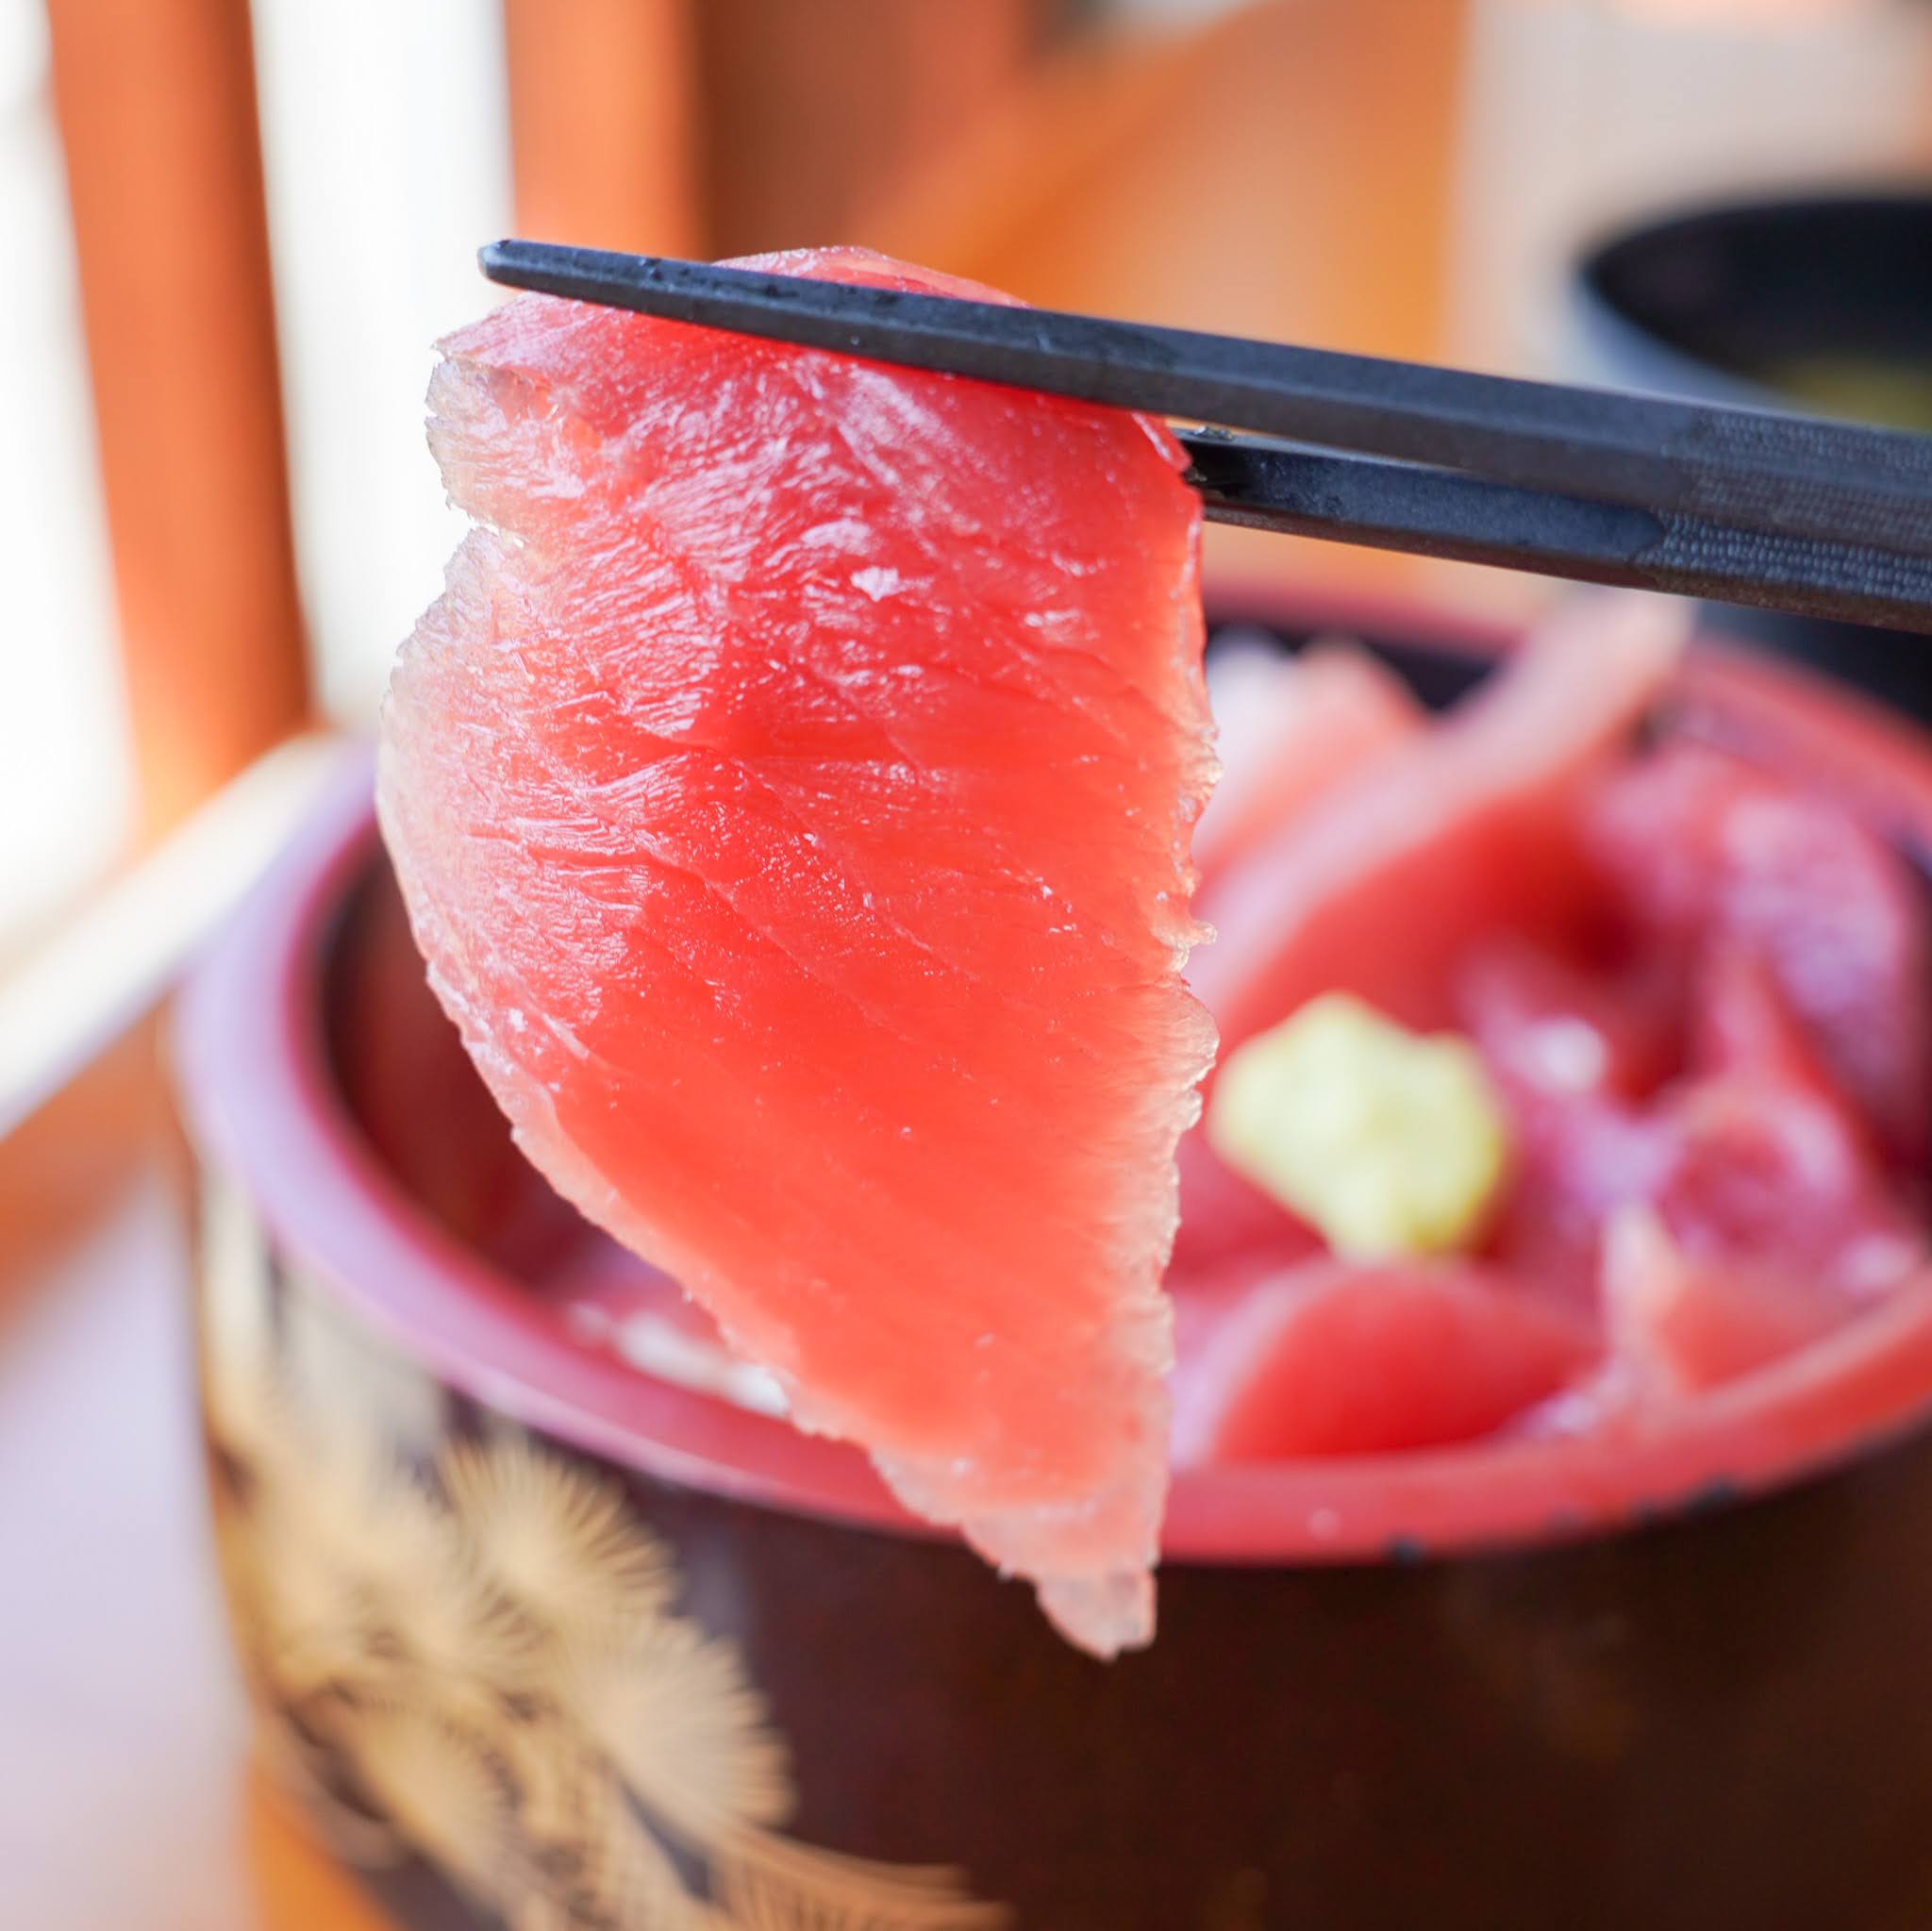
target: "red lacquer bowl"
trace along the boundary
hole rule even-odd
[[[410,1923],[537,1925],[1205,1927],[1900,1927],[1932,1922],[1932,1320],[1914,1296],[1685,1411],[1636,1445],[1577,1439],[1181,1475],[1174,1493],[1154,1649],[1102,1667],[1061,1644],[1020,1588],[902,1514],[856,1453],[628,1366],[566,1319],[560,1296],[603,1247],[520,1158],[425,989],[373,828],[367,759],[354,758],[336,794],[198,967],[178,1015],[180,1089],[203,1178],[202,1379],[225,1580],[267,1749],[327,1834]],[[1915,850],[1932,850],[1932,739],[1801,675],[1708,648],[1687,666],[1661,716],[1835,790]],[[1294,637],[1341,630],[1375,641],[1430,690],[1455,682],[1508,641],[1424,611],[1228,593],[1219,614]]]

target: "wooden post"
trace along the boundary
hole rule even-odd
[[[518,233],[536,239],[680,256],[704,253],[706,242],[691,145],[696,101],[693,0],[503,0]]]
[[[304,718],[308,691],[294,573],[247,0],[48,0],[55,100],[65,155],[142,811],[149,832],[163,830]]]

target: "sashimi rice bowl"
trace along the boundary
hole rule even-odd
[[[529,296],[448,340],[431,393],[431,447],[475,528],[401,657],[380,739],[195,973],[178,1025],[185,1110],[203,1173],[202,1381],[222,1571],[267,1755],[328,1838],[412,1923],[943,1926],[1907,1924],[1932,1909],[1931,1540],[1932,1244],[1932,740],[1838,690],[1702,639],[1659,598],[1570,596],[1524,632],[1271,591],[1198,594],[1198,507],[1164,425],[1123,413]],[[779,258],[790,272],[958,289],[875,256]]]

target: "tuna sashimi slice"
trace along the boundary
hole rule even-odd
[[[1184,1136],[1177,1150],[1180,1219],[1174,1244],[1169,1282],[1171,1289],[1197,1271],[1215,1271],[1228,1259],[1265,1253],[1283,1264],[1321,1250],[1321,1236],[1269,1195],[1221,1159],[1198,1125]]]
[[[1471,950],[1454,990],[1458,1020],[1483,1051],[1495,1075],[1507,1087],[1547,1098],[1610,1096],[1634,1100],[1650,1094],[1673,1074],[1680,1057],[1677,975],[1655,972],[1633,960],[1611,967],[1585,964],[1507,934]]]
[[[1589,1323],[1527,1293],[1506,1276],[1469,1263],[1419,1260],[1361,1265],[1324,1257],[1293,1268],[1255,1290],[1212,1330],[1180,1376],[1175,1430],[1175,1456],[1180,1460],[1257,1461],[1414,1450],[1480,1438],[1555,1394],[1591,1363],[1597,1345]]]
[[[1098,1653],[1146,1641],[1165,1482],[1172,1311],[1158,1286],[1175,1219],[1174,1158],[1214,1038],[1180,976],[1191,942],[1189,835],[1214,770],[1201,664],[1197,505],[1166,428],[1142,417],[528,296],[450,338],[431,388],[431,439],[452,497],[477,521],[397,668],[383,724],[380,815],[434,987],[531,1158],[565,1196],[702,1302],[738,1352],[773,1373],[800,1423],[861,1443],[909,1507],[960,1529],[995,1563],[1032,1578],[1062,1628]],[[944,291],[962,287],[859,253],[768,258],[774,271]]]
[[[1835,1330],[1855,1311],[1843,1296],[1767,1269],[1695,1260],[1682,1251],[1660,1220],[1645,1207],[1630,1207],[1611,1219],[1605,1240],[1603,1290],[1607,1328],[1617,1357],[1611,1378],[1621,1377],[1627,1399],[1643,1402],[1692,1395],[1764,1367]]]
[[[1694,744],[1678,744],[1610,775],[1591,800],[1584,817],[1585,845],[1647,940],[1684,948],[1713,944],[1745,948],[1762,959],[1827,1073],[1874,1125],[1888,1154],[1902,1167],[1917,1171],[1932,1140],[1932,1007],[1924,991],[1932,970],[1921,895],[1905,858],[1849,812],[1733,757]]]
[[[1591,595],[1569,601],[1512,664],[1435,729],[1359,768],[1223,876],[1202,901],[1202,912],[1220,936],[1199,959],[1192,979],[1230,1049],[1324,991],[1350,990],[1411,1029],[1437,1030],[1452,1022],[1455,967],[1474,941],[1507,931],[1559,941],[1594,918],[1597,890],[1579,860],[1574,810],[1584,787],[1600,774],[1666,678],[1687,632],[1687,612],[1665,598]]]
[[[1616,970],[1575,962],[1549,950],[1506,935],[1472,947],[1455,988],[1458,1018],[1482,1051],[1511,1119],[1515,1178],[1493,1230],[1491,1250],[1503,1264],[1573,1304],[1593,1305],[1598,1295],[1602,1223],[1619,1204],[1650,1196],[1667,1167],[1670,1150],[1646,1101],[1678,1066],[1682,991],[1679,976],[1627,964]]]
[[[1427,715],[1396,674],[1357,646],[1337,641],[1314,642],[1291,658],[1272,641],[1223,637],[1210,653],[1207,679],[1223,774],[1195,828],[1192,850],[1202,891],[1291,824],[1323,793],[1332,791],[1363,766],[1424,731]],[[1198,1126],[1184,1138],[1178,1153],[1181,1216],[1170,1281],[1264,1249],[1283,1264],[1319,1249],[1319,1237],[1221,1160]]]
[[[1293,820],[1312,800],[1389,749],[1422,735],[1427,715],[1397,674],[1357,645],[1319,641],[1292,658],[1245,647],[1225,650],[1209,665],[1208,687],[1219,740],[1223,774],[1196,826],[1192,853],[1204,888]]]

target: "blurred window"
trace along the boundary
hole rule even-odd
[[[345,723],[371,719],[397,644],[441,586],[442,566],[465,525],[447,506],[424,443],[425,397],[434,340],[475,315],[488,295],[475,266],[475,246],[510,229],[509,166],[499,9],[467,0],[254,0],[257,69],[298,562],[320,700]]]
[[[0,258],[8,265],[0,309],[0,562],[9,606],[0,655],[0,959],[112,859],[128,833],[132,806],[130,757],[118,678],[112,595],[59,148],[50,103],[42,0],[0,0]]]

